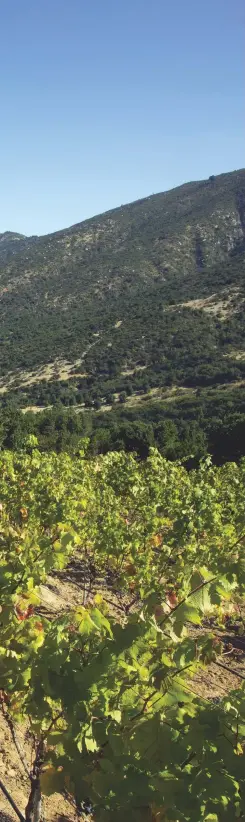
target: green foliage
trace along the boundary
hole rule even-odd
[[[173,460],[184,458],[189,467],[197,465],[201,458],[210,453],[215,463],[220,464],[230,460],[239,460],[245,453],[245,391],[243,386],[232,390],[203,391],[190,397],[179,398],[170,402],[152,402],[131,408],[124,405],[107,412],[93,413],[88,412],[78,413],[65,409],[61,406],[36,414],[29,412],[24,414],[9,404],[0,413],[0,443],[2,448],[24,448],[27,435],[32,434],[38,437],[40,450],[46,451],[54,448],[57,452],[66,451],[70,453],[78,452],[81,439],[85,437],[90,439],[89,454],[106,453],[111,450],[136,452],[143,459],[149,454],[149,448],[155,445],[166,458]]]
[[[238,609],[243,600],[245,584],[244,527],[245,462],[214,468],[207,459],[197,470],[188,473],[182,465],[168,462],[153,448],[147,460],[139,463],[133,456],[118,452],[86,460],[87,441],[77,457],[40,453],[35,438],[29,437],[25,452],[2,452],[0,459],[0,488],[1,510],[0,543],[1,620],[0,629],[0,681],[2,705],[14,723],[28,719],[38,752],[43,748],[38,772],[42,793],[67,790],[81,807],[89,800],[95,820],[155,820],[193,822],[200,820],[224,822],[245,812],[244,797],[245,692],[243,687],[217,704],[197,697],[191,687],[195,671],[220,654],[215,628],[208,634],[201,631],[204,616],[222,627],[226,612]],[[75,610],[50,618],[39,614],[39,587],[49,573],[60,573],[72,556],[84,566],[84,600]],[[96,574],[107,582],[96,594],[91,583]],[[106,599],[115,598],[112,612]]]

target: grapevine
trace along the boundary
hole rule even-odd
[[[241,630],[245,582],[244,544],[245,540],[245,462],[214,468],[208,459],[189,474],[182,464],[169,463],[152,448],[149,458],[140,464],[134,456],[116,452],[92,459],[86,458],[86,441],[78,456],[41,454],[33,437],[26,451],[0,453],[0,574],[1,596],[0,631],[0,707],[31,785],[25,808],[16,808],[14,797],[8,799],[22,822],[41,822],[43,815],[42,797],[58,791],[71,797],[82,814],[89,808],[95,822],[133,821],[158,822],[220,822],[243,817],[245,810],[244,748],[245,740],[245,684],[216,703],[198,696],[193,685],[196,671],[222,655],[221,637],[227,615],[239,615]],[[83,570],[82,597],[77,607],[49,617],[40,610],[40,587],[50,574],[62,574],[70,562],[79,562]],[[30,763],[18,742],[18,727],[26,723],[33,740],[33,757]],[[0,790],[7,792],[0,772]]]

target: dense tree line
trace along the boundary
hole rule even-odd
[[[112,450],[135,451],[142,458],[146,457],[151,446],[155,445],[164,456],[171,460],[184,459],[192,465],[208,453],[212,454],[214,461],[219,464],[229,460],[239,460],[245,453],[245,388],[217,390],[211,390],[166,403],[161,402],[149,403],[136,407],[128,408],[123,402],[110,412],[98,412],[87,410],[77,413],[71,408],[64,408],[61,404],[36,414],[29,411],[23,413],[11,402],[2,407],[0,414],[0,442],[1,448],[17,449],[23,445],[27,436],[32,433],[38,437],[41,450],[72,451],[78,449],[82,438],[89,439],[89,450],[90,454],[105,453]]]

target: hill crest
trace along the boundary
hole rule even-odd
[[[227,366],[229,352],[243,349],[243,330],[245,214],[245,169],[186,184],[174,189],[138,200],[54,233],[39,237],[25,237],[10,231],[0,235],[0,367],[1,389],[8,390],[24,402],[49,404],[62,396],[62,385],[66,402],[65,383],[71,401],[80,398],[104,403],[130,388],[134,392],[151,390],[170,381],[183,386],[190,381],[193,369],[197,380],[207,379],[208,360],[215,383],[221,362],[220,381]],[[38,380],[31,379],[31,374],[39,374]],[[172,305],[180,306],[173,311],[168,310]]]

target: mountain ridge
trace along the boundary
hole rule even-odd
[[[148,196],[47,235],[28,237],[11,232],[0,234],[0,392],[10,391],[24,404],[30,401],[46,404],[63,398],[59,382],[66,383],[64,363],[68,364],[69,394],[71,402],[82,396],[84,401],[103,403],[127,390],[147,392],[171,381],[178,386],[188,384],[194,371],[198,384],[210,366],[216,385],[220,362],[226,375],[232,366],[241,377],[243,366],[235,353],[233,362],[230,354],[243,346],[243,317],[245,245],[245,168],[204,180],[187,183],[168,191]],[[22,373],[39,372],[44,375],[37,392],[33,385],[28,388]],[[60,376],[58,362],[63,363]],[[179,309],[170,310],[177,303]]]
[[[128,209],[146,202],[154,198],[166,196],[170,194],[175,193],[196,187],[200,187],[204,184],[208,185],[210,182],[219,181],[228,177],[243,174],[245,175],[245,167],[240,169],[235,169],[232,171],[222,173],[218,175],[212,175],[208,178],[204,178],[197,180],[188,181],[177,186],[145,196],[145,197],[136,199],[91,216],[68,226],[54,231],[43,234],[22,234],[24,233],[8,230],[0,233],[0,240],[8,235],[17,238],[28,240],[43,240],[44,238],[57,236],[63,233],[66,233],[78,228],[92,221],[97,220],[103,217],[109,216],[113,213],[119,212],[123,209]]]

